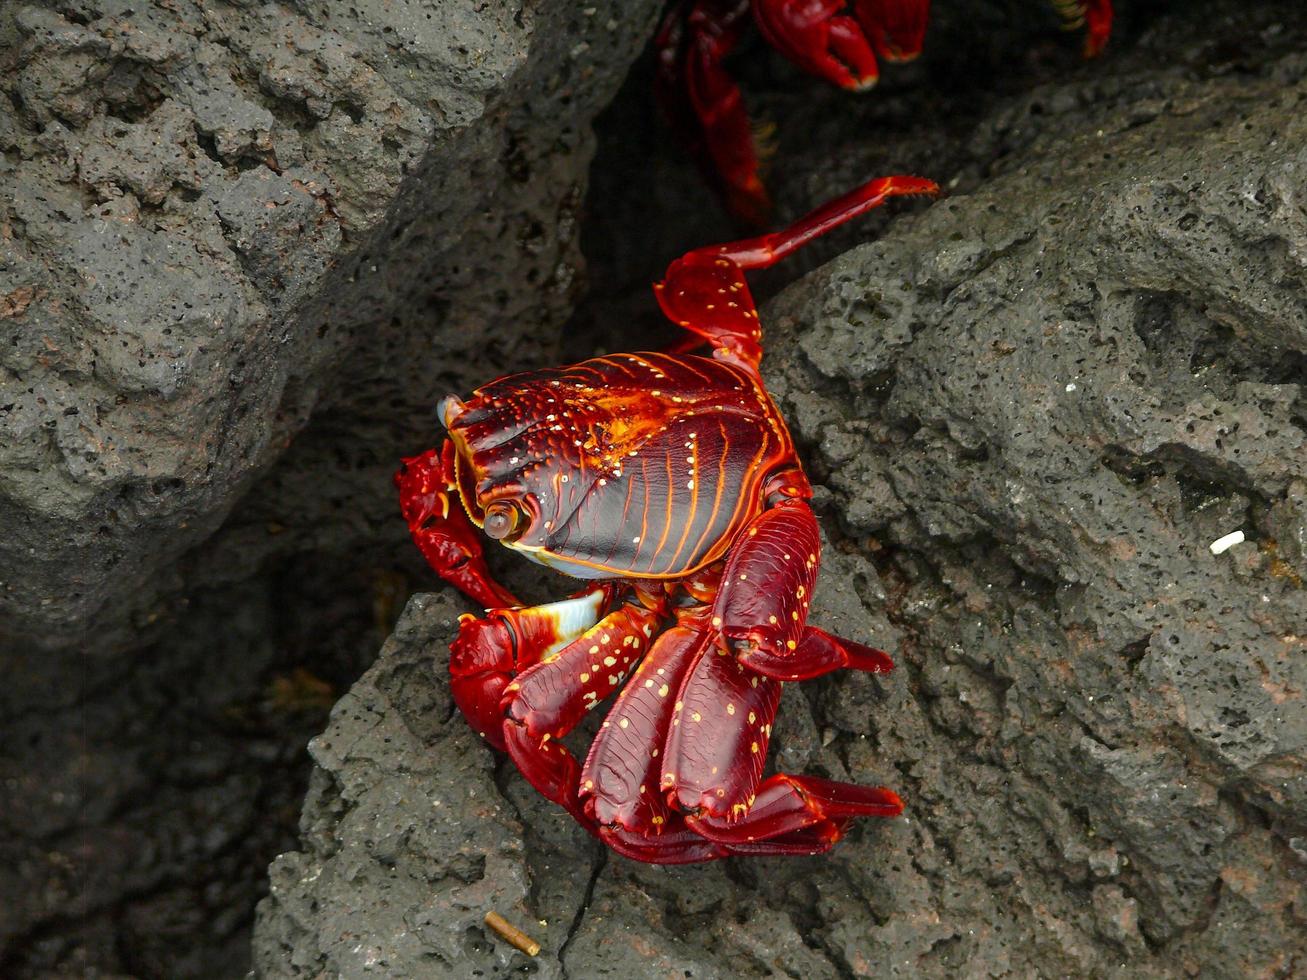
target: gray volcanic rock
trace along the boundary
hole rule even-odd
[[[0,318],[8,326],[0,369],[0,626],[47,644],[108,640],[104,630],[157,619],[182,576],[193,583],[243,576],[271,546],[266,531],[177,569],[177,558],[210,535],[316,411],[370,404],[378,420],[297,448],[311,469],[329,467],[332,452],[392,462],[400,446],[415,450],[440,384],[461,380],[469,352],[527,341],[515,354],[528,358],[570,311],[576,267],[574,218],[591,149],[588,121],[610,97],[651,26],[656,3],[548,4],[520,11],[466,2],[244,4],[76,3],[47,7],[7,4],[0,12],[0,183],[13,190],[0,205]],[[300,511],[306,531],[277,543],[320,544],[323,518]],[[290,476],[267,491],[284,506]]]
[[[1112,973],[1248,975],[1290,975],[1307,954],[1302,836],[1307,828],[1307,672],[1300,494],[1307,455],[1302,383],[1307,382],[1307,60],[1295,52],[1256,78],[1191,81],[1175,71],[1149,71],[1098,102],[1042,91],[981,127],[978,139],[1025,124],[1029,102],[1065,107],[980,189],[938,205],[887,240],[854,249],[787,291],[768,311],[772,337],[790,331],[802,357],[775,365],[773,384],[827,484],[850,543],[876,547],[919,706],[882,729],[882,740],[904,774],[913,812],[950,856],[929,886],[938,937],[912,941],[913,970],[936,975],[1003,962],[1017,972]],[[1207,546],[1235,529],[1249,540],[1218,555]],[[882,948],[850,931],[844,954]]]
[[[440,971],[454,976],[507,965],[509,955],[479,937],[485,910],[494,909],[520,921],[529,885],[521,821],[495,785],[494,760],[454,708],[448,689],[447,647],[460,607],[446,598],[416,596],[372,668],[334,708],[328,729],[309,745],[316,766],[301,825],[307,851],[281,855],[271,868],[271,897],[263,903],[255,944],[255,972],[264,976],[360,975],[413,977]]]
[[[244,968],[249,920],[269,858],[287,847],[307,775],[302,745],[372,656],[408,590],[400,573],[409,551],[389,480],[399,458],[433,442],[435,400],[507,365],[550,359],[580,282],[577,218],[594,143],[590,121],[617,89],[657,15],[654,1],[510,5],[464,2],[92,3],[0,4],[0,575],[0,797],[0,974],[207,975]]]
[[[339,910],[358,910],[350,931],[387,938],[373,969],[461,975],[453,937],[463,935],[488,976],[528,967],[477,924],[495,906],[542,939],[539,974],[585,976],[1294,976],[1307,960],[1307,593],[1303,588],[1307,335],[1307,70],[1301,21],[1257,27],[1280,50],[1254,70],[1204,71],[1155,51],[1195,42],[1163,30],[1100,84],[1047,84],[978,122],[965,153],[992,163],[983,183],[963,161],[954,198],[897,218],[881,241],[855,248],[793,286],[764,309],[768,379],[803,445],[832,540],[814,600],[814,622],[893,651],[900,668],[886,678],[847,674],[786,688],[772,761],[784,768],[894,786],[909,804],[903,819],[861,823],[828,857],[738,861],[675,869],[642,866],[596,849],[502,763],[493,783],[525,836],[499,880],[460,881],[439,870],[460,831],[430,829],[424,798],[448,799],[444,771],[416,773],[419,745],[436,758],[468,740],[456,714],[437,734],[411,720],[419,703],[444,720],[443,651],[453,624],[418,603],[375,671],[405,676],[402,696],[363,682],[366,725],[342,708],[328,737],[351,751],[322,753],[317,786],[354,786],[343,809],[324,791],[308,802],[302,851],[278,860],[273,897],[262,907],[255,951],[264,976],[310,975],[345,963]],[[384,818],[372,795],[399,800],[397,823],[418,828],[419,854],[365,853]],[[478,795],[452,819],[489,833],[488,860],[501,860],[513,823]],[[385,875],[421,883],[418,905],[386,904]],[[472,790],[490,786],[490,753],[474,749]],[[1248,540],[1216,555],[1208,545],[1238,528]],[[455,904],[470,888],[488,904],[474,909]]]

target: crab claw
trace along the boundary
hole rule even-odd
[[[847,90],[863,90],[875,85],[879,75],[877,57],[892,62],[910,61],[922,52],[930,0],[815,0],[755,0],[753,8],[758,25],[770,43],[801,68]]]
[[[857,19],[871,39],[877,53],[882,59],[892,62],[904,62],[914,60],[922,52],[929,11],[929,0],[857,0],[856,7]]]
[[[446,440],[440,452],[430,450],[418,456],[404,458],[393,480],[399,494],[401,512],[420,551],[437,573],[484,608],[518,605],[516,597],[493,578],[485,561],[479,538],[466,513],[453,484],[453,444]]]
[[[754,0],[753,11],[760,30],[772,46],[805,71],[823,78],[844,89],[863,90],[875,85],[879,75],[876,57],[863,26],[847,12],[844,0]]]

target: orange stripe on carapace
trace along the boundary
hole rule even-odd
[[[707,357],[646,352],[637,354],[614,354],[566,367],[508,376],[477,390],[449,426],[468,477],[460,482],[465,493],[475,487],[471,511],[482,511],[493,500],[517,501],[530,523],[511,546],[547,563],[603,575],[661,578],[680,577],[721,557],[735,534],[763,508],[762,486],[775,471],[797,467],[792,441],[781,415],[755,375],[738,365]],[[710,474],[713,485],[703,485],[703,474]],[[643,495],[643,509],[630,505]]]

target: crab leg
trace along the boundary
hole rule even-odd
[[[896,794],[882,787],[867,787],[837,782],[816,777],[776,774],[761,785],[752,804],[741,818],[727,821],[709,812],[686,815],[685,822],[688,827],[708,839],[726,845],[770,844],[773,853],[816,853],[826,850],[840,839],[848,823],[855,818],[869,816],[893,817],[902,812],[902,802]]]
[[[882,651],[833,636],[805,623],[819,567],[820,541],[816,520],[805,499],[785,499],[754,519],[727,561],[712,612],[712,624],[732,647],[737,662],[754,672],[778,680],[806,680],[844,667],[871,672],[886,672],[893,668],[892,660]]]
[[[651,636],[658,627],[659,613],[628,602],[559,650],[541,657],[539,663],[523,672],[504,688],[499,707],[505,746],[522,774],[541,794],[566,808],[583,823],[587,823],[577,798],[581,767],[561,742],[587,712],[616,689],[635,663],[643,657]]]
[[[1073,30],[1083,26],[1087,27],[1084,48],[1084,57],[1089,58],[1099,56],[1109,40],[1113,19],[1113,9],[1111,0],[1053,0],[1053,5],[1064,19],[1067,30]]]
[[[753,0],[753,10],[760,30],[769,43],[796,65],[809,73],[826,79],[841,88],[858,91],[874,86],[879,76],[877,62],[868,38],[859,22],[847,13],[845,0]]]
[[[938,195],[939,187],[930,180],[908,176],[893,176],[874,179],[817,209],[781,231],[739,241],[693,250],[670,264],[662,282],[654,286],[655,295],[666,317],[705,340],[721,355],[756,368],[761,356],[761,335],[756,308],[745,279],[743,270],[768,268],[812,240],[898,196]]]
[[[565,600],[533,607],[491,609],[484,617],[462,616],[457,637],[451,645],[450,671],[452,696],[474,730],[503,752],[501,699],[512,678],[541,661],[551,660],[558,651],[596,623],[604,609],[610,605],[613,593],[610,587],[601,586]]]
[[[588,824],[607,845],[630,858],[657,863],[691,863],[725,856],[729,851],[685,829],[681,814],[673,809],[660,788],[666,732],[671,727],[677,699],[686,672],[709,644],[708,634],[679,624],[661,635],[616,700],[605,723],[593,741],[582,770],[579,797]]]
[[[800,681],[812,679],[840,669],[851,669],[874,673],[886,673],[893,669],[893,660],[883,651],[834,636],[816,627],[807,626],[803,637],[795,650],[780,655],[758,646],[737,655],[738,659],[756,672],[779,681]]]
[[[479,537],[459,500],[454,479],[454,446],[446,440],[439,455],[434,449],[415,457],[406,457],[394,478],[399,493],[401,512],[420,551],[438,574],[484,608],[520,605],[516,597],[493,578],[485,562]]]
[[[902,62],[914,60],[922,51],[929,13],[929,0],[855,0],[854,4],[858,21],[871,38],[880,57],[890,62]]]
[[[759,163],[751,128],[739,88],[722,63],[736,46],[747,24],[748,0],[686,0],[671,7],[654,40],[658,61],[654,92],[669,123],[695,155],[706,177],[718,186],[732,213],[753,225],[761,225],[772,207],[759,176]]]

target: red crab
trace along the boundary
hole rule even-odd
[[[679,0],[667,14],[654,41],[659,58],[655,84],[657,97],[671,123],[696,156],[733,214],[753,226],[764,224],[771,206],[759,174],[759,159],[741,91],[723,64],[746,30],[750,12],[767,41],[801,69],[848,90],[863,90],[875,85],[879,75],[877,57],[888,62],[910,61],[921,54],[930,0]],[[1050,0],[1071,29],[1086,25],[1085,56],[1097,56],[1108,42],[1113,16],[1111,0]]]
[[[439,574],[488,609],[484,617],[463,616],[450,661],[454,699],[477,732],[510,755],[527,780],[615,850],[650,863],[685,863],[739,854],[813,854],[829,849],[855,817],[898,814],[903,806],[893,791],[792,774],[761,778],[782,684],[846,668],[883,673],[893,666],[886,653],[829,634],[806,622],[821,551],[809,487],[786,425],[759,376],[761,330],[743,272],[770,266],[809,241],[894,196],[937,194],[935,184],[913,176],[875,179],[776,234],[692,251],[673,262],[655,292],[665,314],[695,337],[675,352],[624,353],[502,378],[480,388],[465,402],[450,395],[438,408],[450,436],[440,448],[406,460],[396,478],[403,514],[419,548]],[[474,526],[525,556],[595,585],[559,602],[526,608],[490,576]],[[612,707],[581,766],[561,742],[589,709],[617,691]],[[711,357],[687,352],[701,342],[711,346]]]

